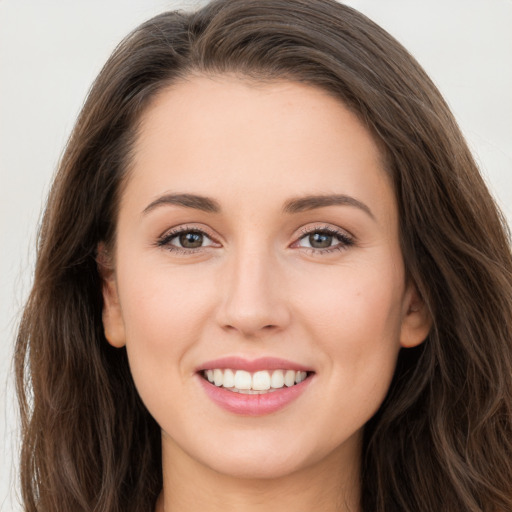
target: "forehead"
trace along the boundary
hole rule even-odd
[[[281,203],[285,195],[298,196],[308,194],[342,193],[356,196],[364,194],[364,189],[383,198],[390,193],[390,185],[379,149],[372,136],[359,120],[341,101],[319,88],[288,81],[256,82],[231,76],[208,77],[196,76],[176,83],[160,92],[153,100],[142,116],[136,141],[130,181],[138,196],[145,196],[146,201],[164,191],[189,192],[210,196],[219,195],[237,202],[243,201],[249,191],[266,199],[274,198]]]

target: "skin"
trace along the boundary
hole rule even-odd
[[[114,254],[102,253],[105,334],[111,345],[127,348],[132,374],[142,399],[162,429],[164,488],[156,509],[171,512],[196,511],[359,510],[359,476],[362,429],[381,404],[388,389],[400,348],[418,345],[425,339],[431,323],[413,284],[406,281],[399,241],[397,204],[377,146],[368,131],[341,102],[321,90],[285,80],[262,84],[231,76],[210,77],[193,76],[159,93],[143,116],[130,174],[121,199]],[[218,407],[205,394],[195,371],[203,362],[225,356],[285,358],[315,369],[309,387],[294,401],[275,413],[254,417],[238,415]],[[293,212],[282,209],[292,199],[335,194],[350,197],[349,204],[334,204]],[[216,213],[160,201],[163,195],[179,193],[205,196],[214,200],[221,210]],[[177,229],[205,231],[204,245],[194,250],[180,248],[178,236],[159,245],[161,238]],[[312,249],[309,234],[327,229],[336,231],[327,247]]]

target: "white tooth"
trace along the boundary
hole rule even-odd
[[[271,387],[274,388],[282,388],[284,385],[284,374],[282,370],[275,370],[272,375],[271,380]]]
[[[284,377],[284,382],[287,387],[290,387],[294,385],[295,381],[295,371],[291,370],[287,370]]]
[[[211,382],[215,381],[214,380],[214,373],[212,369],[210,369],[206,371],[206,373],[207,379]]]
[[[224,370],[224,376],[223,385],[225,388],[229,388],[234,387],[234,381],[235,383],[234,377],[234,373],[231,369],[228,369]]]
[[[295,381],[297,384],[301,382],[306,378],[307,374],[306,372],[298,371],[297,373],[296,371],[296,376]]]
[[[259,371],[254,373],[252,380],[252,389],[261,391],[270,389],[271,381],[268,371]]]
[[[252,378],[250,373],[246,371],[241,370],[237,370],[235,374],[234,381],[234,387],[240,390],[247,390],[251,389],[252,385]]]
[[[223,371],[219,369],[216,369],[215,368],[213,378],[214,376],[214,384],[219,387],[222,386],[223,382]]]

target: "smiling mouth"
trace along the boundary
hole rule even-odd
[[[277,391],[284,388],[292,387],[302,382],[309,377],[313,372],[278,369],[272,371],[264,370],[253,372],[249,372],[244,370],[224,369],[208,369],[200,372],[203,378],[207,380],[214,385],[236,393],[247,394],[265,394]]]

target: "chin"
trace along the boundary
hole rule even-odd
[[[284,435],[260,435],[259,439],[255,440],[258,434],[254,432],[239,432],[230,436],[232,441],[212,442],[207,451],[201,450],[196,452],[195,457],[196,461],[217,473],[228,477],[252,480],[277,479],[286,477],[316,465],[316,464],[333,456],[337,458],[345,452],[346,444],[328,443],[324,446],[319,446],[318,442],[301,436],[296,432]]]
[[[311,461],[304,460],[303,457],[292,456],[288,457],[281,452],[277,458],[275,451],[272,457],[265,453],[247,453],[242,456],[234,454],[221,460],[208,461],[207,465],[215,472],[229,477],[250,480],[257,480],[276,479],[283,478],[311,465]]]

